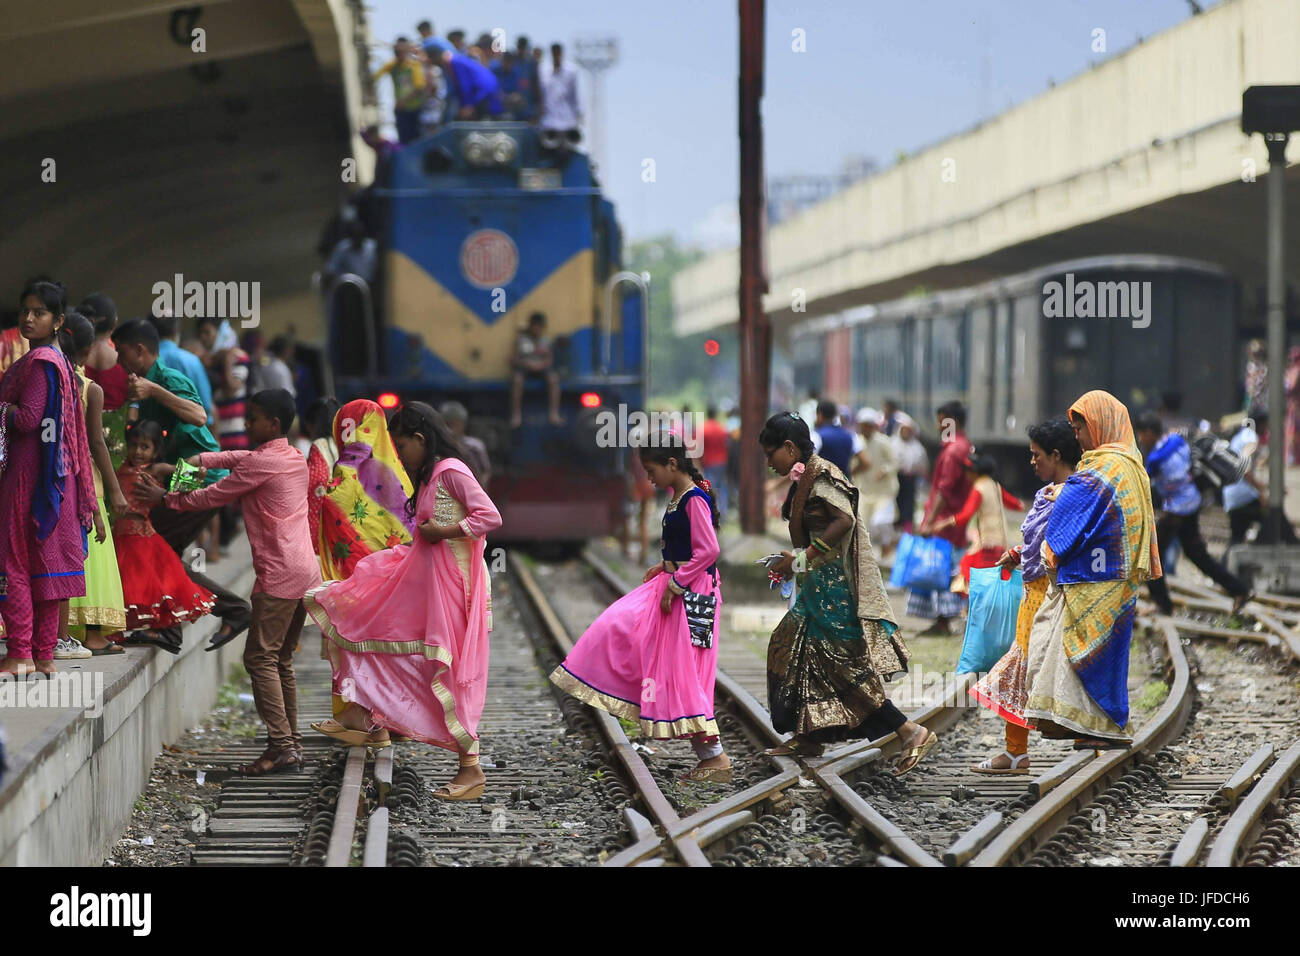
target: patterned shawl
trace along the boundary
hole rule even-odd
[[[371,553],[411,541],[416,520],[407,513],[406,504],[413,488],[393,445],[382,409],[370,400],[356,400],[342,407],[334,420],[334,437],[340,453],[333,469],[333,479],[322,503],[319,533],[319,554],[324,580],[348,579],[359,560]]]
[[[805,465],[804,471],[796,485],[790,511],[789,528],[792,543],[797,548],[807,548],[811,541],[804,525],[804,511],[810,497],[824,497],[820,487],[814,495],[814,487],[819,477],[823,478],[822,487],[827,489],[826,499],[832,506],[854,518],[854,527],[841,542],[841,550],[846,578],[857,601],[858,617],[867,620],[883,620],[897,628],[897,622],[884,589],[880,571],[875,559],[870,542],[858,519],[858,489],[834,464],[814,454]],[[881,667],[882,673],[894,672]]]
[[[1128,715],[1127,677],[1129,648],[1138,590],[1143,582],[1161,575],[1149,481],[1123,404],[1105,391],[1090,391],[1069,409],[1084,418],[1096,447],[1085,453],[1075,474],[1066,480],[1047,524],[1044,554],[1049,566],[1061,567],[1065,607],[1063,641],[1068,658],[1088,694],[1119,727],[1126,726]]]
[[[92,475],[84,413],[78,389],[74,385],[72,366],[64,354],[55,346],[42,346],[27,353],[9,368],[0,382],[0,415],[7,415],[7,405],[17,404],[35,376],[44,376],[48,389],[42,420],[51,424],[53,441],[41,441],[39,457],[39,478],[35,488],[32,506],[38,540],[46,540],[56,527],[64,502],[70,500],[82,528],[89,529],[98,510]]]

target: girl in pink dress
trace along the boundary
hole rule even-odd
[[[657,446],[640,448],[640,458],[653,485],[670,491],[671,500],[663,519],[662,562],[647,571],[643,584],[608,607],[579,640],[565,661],[551,674],[551,680],[566,693],[617,716],[639,722],[642,736],[658,739],[689,738],[700,763],[681,778],[686,781],[727,783],[732,777],[731,764],[720,743],[713,703],[717,658],[717,613],[722,602],[715,563],[720,551],[715,531],[719,519],[708,484],[688,457],[680,436],[660,435]],[[689,627],[683,595],[688,592],[717,600],[711,629],[702,635]]]
[[[85,418],[70,362],[55,342],[65,319],[66,298],[63,284],[39,280],[30,282],[20,298],[19,329],[31,349],[7,370],[0,385],[0,608],[8,641],[6,660],[0,663],[0,674],[54,673],[53,656],[58,637],[60,603],[66,599],[85,595],[84,565],[89,531],[98,509],[93,485]]]
[[[484,555],[486,534],[501,526],[500,514],[464,462],[462,451],[439,413],[419,402],[404,405],[389,427],[394,446],[417,491],[405,507],[419,525],[413,542],[376,552],[360,560],[349,579],[331,582],[306,594],[305,603],[330,646],[336,693],[349,703],[334,719],[312,724],[314,729],[351,745],[389,746],[388,731],[459,753],[459,771],[450,783],[437,789],[432,796],[444,800],[468,800],[482,797],[485,779],[479,764],[478,723],[485,703],[491,621],[490,582]]]

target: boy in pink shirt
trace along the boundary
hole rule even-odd
[[[293,397],[284,389],[268,389],[251,396],[245,424],[253,451],[206,452],[188,460],[202,469],[230,469],[230,475],[203,489],[185,493],[167,493],[154,482],[137,491],[153,502],[164,501],[169,508],[185,511],[201,511],[240,501],[257,577],[252,596],[252,618],[243,659],[251,679],[256,709],[268,728],[269,749],[256,761],[240,768],[241,773],[259,775],[286,770],[300,771],[303,760],[301,736],[297,728],[297,707],[293,655],[305,618],[302,595],[322,582],[312,545],[308,519],[308,468],[301,454],[285,439],[296,413]],[[222,646],[232,635],[219,632],[206,650]]]

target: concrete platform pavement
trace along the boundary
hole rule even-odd
[[[203,649],[220,622],[212,616],[184,629],[184,648],[175,656],[154,648],[128,647],[124,655],[58,662],[59,674],[53,681],[10,682],[0,686],[0,727],[4,728],[8,770],[0,787],[0,866],[98,866],[125,827],[138,794],[147,785],[154,760],[165,742],[174,740],[215,706],[218,691],[244,650],[244,635],[211,654]],[[224,560],[209,567],[209,576],[238,593],[250,594],[254,577],[247,540],[242,535],[228,547]]]

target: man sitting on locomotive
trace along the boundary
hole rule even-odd
[[[559,377],[553,367],[552,342],[545,334],[546,320],[544,313],[536,312],[531,315],[527,326],[517,337],[512,359],[511,428],[522,426],[522,405],[523,391],[526,378],[543,377],[547,383],[549,396],[549,424],[562,425],[564,421],[559,412],[560,396]]]

